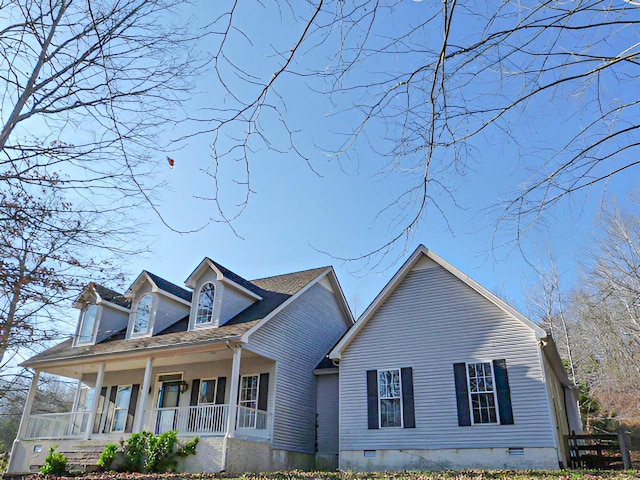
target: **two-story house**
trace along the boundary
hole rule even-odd
[[[333,269],[328,267],[248,281],[206,257],[186,280],[184,289],[144,270],[123,295],[95,284],[89,285],[73,304],[81,312],[74,337],[29,359],[23,365],[36,371],[7,472],[14,474],[30,472],[42,465],[51,444],[81,462],[93,465],[104,445],[145,429],[158,433],[175,429],[185,439],[197,436],[201,439],[195,456],[188,457],[180,467],[188,471],[260,471],[313,467],[316,448],[316,381],[312,371],[336,342],[354,322]],[[44,372],[77,380],[77,394],[72,412],[60,414],[31,414],[39,376]]]

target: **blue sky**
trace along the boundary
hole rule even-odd
[[[381,246],[397,232],[392,224],[402,210],[378,216],[394,197],[409,188],[414,176],[397,170],[377,176],[383,162],[367,145],[359,143],[348,158],[338,161],[317,145],[334,146],[340,141],[334,134],[353,120],[354,112],[339,113],[328,97],[314,92],[306,81],[287,75],[277,87],[287,95],[286,118],[300,129],[296,134],[313,167],[289,151],[277,115],[267,112],[261,122],[279,153],[254,137],[251,144],[256,150],[249,163],[252,193],[245,211],[230,225],[209,220],[219,218],[213,204],[198,198],[215,194],[210,179],[201,172],[212,164],[211,135],[204,134],[172,143],[175,168],[169,168],[165,153],[157,152],[158,180],[165,183],[154,192],[164,219],[177,230],[189,230],[209,224],[199,232],[180,234],[166,228],[149,210],[133,212],[146,226],[149,254],[126,261],[131,281],[144,268],[180,285],[205,255],[210,257],[246,278],[251,279],[333,264],[352,309],[359,315],[420,242],[426,245],[476,280],[526,312],[524,293],[536,279],[531,265],[545,264],[548,250],[553,252],[567,286],[575,281],[594,228],[592,222],[602,203],[614,198],[630,206],[627,195],[637,189],[637,172],[632,169],[616,177],[605,186],[576,194],[545,213],[544,220],[533,229],[524,231],[519,243],[513,243],[513,223],[495,229],[500,204],[530,177],[541,152],[559,150],[566,135],[582,127],[588,107],[580,98],[559,91],[553,102],[531,102],[526,113],[509,117],[515,132],[532,143],[513,143],[497,130],[489,130],[467,145],[469,156],[464,176],[442,176],[456,199],[437,193],[438,208],[430,206],[418,226],[396,244],[380,263],[345,262],[338,259],[358,257]],[[250,39],[237,34],[229,44],[228,53],[239,66],[268,77],[279,58],[273,53],[302,27],[283,12],[274,11],[271,4],[241,2],[238,15]],[[207,116],[201,108],[234,103],[210,73],[198,81],[199,94],[182,107],[190,116]],[[411,23],[433,13],[436,6],[426,2],[397,2],[381,34],[392,36]],[[223,162],[219,186],[224,204],[232,215],[246,191],[234,181],[243,181],[243,162]],[[336,37],[330,37],[318,48],[303,50],[298,69],[332,63]],[[211,21],[227,4],[202,0],[195,3],[196,24]],[[394,73],[416,59],[385,59],[377,66]],[[190,124],[164,134],[165,143],[194,131]],[[494,87],[480,76],[474,91],[480,100]],[[378,121],[369,133],[381,138],[395,127]],[[368,65],[349,81],[363,83],[373,77]],[[237,93],[248,96],[254,91],[237,78]],[[442,150],[434,160],[440,165],[449,165],[452,159]],[[201,47],[212,52],[218,40],[213,37]],[[425,33],[424,41],[429,42],[431,33]],[[467,33],[462,24],[460,39]]]

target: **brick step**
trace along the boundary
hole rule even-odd
[[[101,454],[104,449],[104,445],[75,445],[73,446],[61,451],[68,459],[67,468],[70,472],[85,472],[94,471],[98,469],[97,463]]]

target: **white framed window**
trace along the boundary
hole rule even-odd
[[[387,370],[378,370],[378,395],[380,420],[379,424],[381,428],[386,427],[402,427],[402,403],[401,374],[400,369],[389,369]]]
[[[151,315],[152,297],[150,294],[145,294],[139,301],[137,307],[135,315],[133,329],[131,334],[144,334],[148,333]]]
[[[78,335],[77,342],[79,344],[88,343],[92,341],[98,312],[98,306],[95,304],[90,304],[85,307],[82,312],[81,317],[81,322]]]
[[[80,388],[80,391],[77,402],[76,411],[81,412],[86,412],[91,410],[93,404],[93,400],[95,396],[95,389],[85,385]]]
[[[115,403],[114,414],[111,432],[124,432],[127,419],[132,390],[132,385],[123,385],[118,387]]]
[[[215,287],[213,283],[210,282],[203,285],[198,296],[198,301],[196,318],[195,323],[197,325],[202,325],[211,323],[213,319],[213,315],[215,291]]]
[[[217,384],[217,378],[211,378],[209,379],[201,379],[200,384],[200,388],[198,398],[198,405],[214,404]]]
[[[259,375],[247,375],[241,377],[239,406],[240,406],[238,418],[238,428],[256,428],[257,407],[259,388]]]
[[[469,398],[471,409],[472,424],[495,424],[499,423],[494,373],[491,362],[478,362],[476,363],[467,363],[467,374]]]

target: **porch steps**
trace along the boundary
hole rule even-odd
[[[99,468],[97,463],[101,454],[104,449],[105,445],[104,443],[84,443],[82,444],[72,445],[60,451],[68,458],[67,468],[70,473],[82,472],[90,472],[97,471]]]

